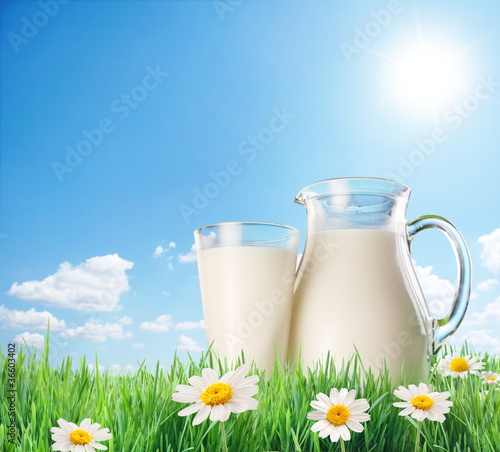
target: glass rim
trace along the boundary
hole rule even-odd
[[[290,233],[282,237],[277,238],[273,239],[259,240],[241,240],[242,242],[255,243],[270,243],[277,242],[289,239],[301,233],[298,229],[291,226],[279,223],[268,222],[250,221],[229,221],[227,222],[221,222],[208,224],[197,228],[194,232],[195,235],[201,235],[201,231],[213,227],[221,227],[233,225],[252,226],[263,226],[272,227],[277,229],[280,228],[284,230],[288,230]]]

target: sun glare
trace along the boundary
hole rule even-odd
[[[452,100],[460,91],[461,70],[454,61],[452,53],[443,49],[427,47],[413,52],[409,52],[405,57],[398,60],[394,76],[394,83],[396,90],[400,92],[402,97],[417,105],[438,107]]]
[[[462,101],[464,97],[471,94],[478,73],[477,58],[474,49],[483,39],[482,37],[468,43],[461,37],[448,30],[435,31],[435,26],[427,29],[421,27],[416,9],[414,28],[408,23],[395,30],[378,49],[366,49],[371,55],[374,66],[380,68],[378,81],[380,82],[378,100],[368,110],[375,110],[386,104],[404,113],[404,117],[432,118],[436,124],[446,111]]]

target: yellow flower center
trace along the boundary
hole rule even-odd
[[[201,395],[200,400],[206,405],[212,406],[225,404],[232,399],[233,393],[233,389],[229,384],[225,383],[218,382],[211,385],[206,388]]]
[[[350,415],[350,411],[346,406],[342,405],[335,405],[330,407],[327,413],[327,420],[332,424],[336,426],[340,426],[345,424],[349,419]]]
[[[89,444],[92,440],[92,436],[86,431],[82,429],[79,429],[72,431],[69,436],[70,441],[74,444],[77,445],[85,445]]]
[[[434,404],[434,403],[433,399],[426,395],[419,395],[417,396],[416,396],[411,399],[411,403],[416,409],[420,409],[421,410],[426,411],[432,408]]]
[[[496,378],[494,377],[486,377],[486,380],[491,381],[496,381]]]
[[[466,359],[462,358],[456,358],[451,361],[450,366],[450,370],[451,370],[455,372],[466,372],[468,369],[468,364]]]

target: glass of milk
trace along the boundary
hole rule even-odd
[[[202,301],[208,342],[221,357],[232,361],[243,353],[247,362],[254,361],[260,368],[271,372],[276,355],[281,363],[286,359],[299,235],[299,231],[289,226],[279,224],[258,222],[227,222],[204,226],[194,231]]]

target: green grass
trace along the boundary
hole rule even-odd
[[[204,451],[213,452],[222,450],[220,424],[207,421],[197,426],[191,426],[193,415],[181,418],[177,414],[185,405],[170,400],[177,384],[186,384],[190,376],[199,375],[203,367],[212,367],[222,373],[229,369],[209,352],[203,354],[197,363],[192,360],[186,363],[176,358],[168,372],[157,365],[154,371],[147,370],[145,362],[134,374],[115,375],[108,371],[90,373],[84,358],[75,365],[69,356],[58,367],[52,368],[48,361],[48,344],[40,356],[31,351],[19,351],[16,366],[17,399],[16,404],[17,436],[15,445],[8,443],[8,401],[2,396],[1,405],[0,446],[4,452],[48,452],[52,443],[50,429],[60,417],[76,423],[88,417],[111,430],[113,438],[105,443],[111,452],[163,452]],[[307,420],[306,414],[313,409],[308,405],[318,392],[328,393],[332,387],[356,389],[358,398],[367,398],[370,406],[371,421],[366,422],[364,433],[353,433],[351,441],[345,443],[347,451],[414,451],[416,424],[413,420],[398,415],[400,409],[391,406],[397,400],[392,393],[394,388],[384,372],[379,378],[362,371],[354,358],[345,369],[336,369],[331,359],[305,376],[298,370],[276,368],[268,382],[262,377],[256,397],[259,401],[259,409],[233,416],[225,423],[229,450],[241,452],[340,451],[340,446],[310,431],[313,421]],[[476,376],[461,381],[432,374],[429,381],[437,391],[449,391],[454,404],[444,423],[423,421],[421,442],[422,451],[454,451],[459,452],[500,451],[500,391],[491,390]],[[2,394],[8,383],[6,349],[0,354]],[[500,371],[500,357],[483,355],[487,370]]]

